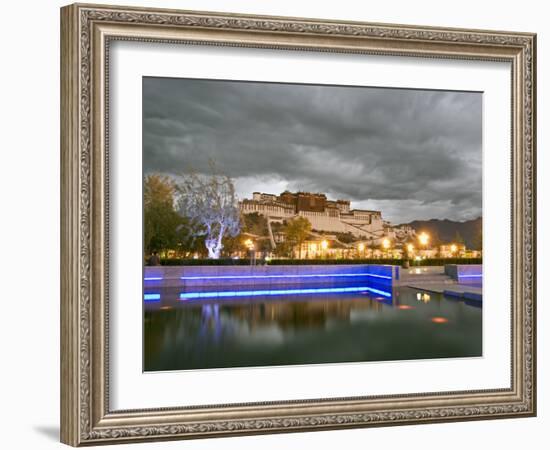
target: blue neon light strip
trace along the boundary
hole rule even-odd
[[[160,300],[160,294],[144,294],[144,300],[147,301],[155,301]]]
[[[340,288],[319,288],[297,289],[271,290],[230,291],[206,292],[188,292],[180,293],[180,300],[196,299],[201,298],[213,298],[236,297],[263,296],[302,294],[332,293],[353,292],[359,292],[366,291],[378,294],[387,297],[392,297],[390,292],[383,291],[369,287],[342,287]]]
[[[144,281],[156,281],[161,280],[164,278],[162,277],[146,277],[145,276]]]
[[[391,292],[388,292],[373,288],[369,287],[364,290],[381,295],[386,297],[391,298],[392,295]]]
[[[355,277],[366,276],[387,279],[392,279],[391,276],[380,275],[368,273],[344,273],[342,274],[295,274],[273,275],[231,275],[209,276],[184,276],[179,278],[183,280],[197,280],[220,279],[258,279],[281,278],[302,278],[325,277]]]
[[[480,274],[470,274],[466,275],[458,275],[459,278],[480,278],[484,275]]]

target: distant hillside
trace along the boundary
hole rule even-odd
[[[477,249],[481,246],[480,238],[482,226],[482,217],[476,219],[462,222],[453,221],[445,219],[444,220],[434,219],[422,221],[418,220],[403,225],[408,225],[414,228],[417,232],[424,231],[431,235],[433,243],[446,243],[454,241],[458,233],[463,239],[467,247],[471,249]]]

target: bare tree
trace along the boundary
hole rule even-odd
[[[224,236],[236,237],[240,231],[240,215],[234,185],[230,177],[217,172],[214,162],[210,160],[211,175],[198,174],[194,172],[183,175],[176,184],[178,195],[178,208],[181,215],[188,218],[195,227],[194,236],[205,236],[205,242],[208,252],[208,257],[212,259],[219,259],[223,246],[223,240]]]

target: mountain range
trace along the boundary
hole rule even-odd
[[[448,243],[456,241],[460,236],[464,241],[468,249],[479,249],[481,246],[482,217],[479,217],[475,219],[461,222],[444,219],[417,220],[402,225],[408,225],[415,229],[418,233],[423,231],[427,233],[431,236],[431,242],[435,244],[440,243]]]

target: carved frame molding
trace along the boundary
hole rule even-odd
[[[61,440],[73,446],[134,441],[282,432],[510,417],[533,416],[536,412],[536,389],[535,288],[536,284],[535,135],[536,38],[534,34],[316,20],[74,4],[61,9],[61,180],[62,186],[61,311]],[[295,401],[131,411],[113,411],[109,410],[108,367],[108,81],[109,44],[114,40],[126,40],[318,51],[411,56],[429,58],[447,58],[510,61],[512,69],[512,225],[512,387],[505,389]]]

